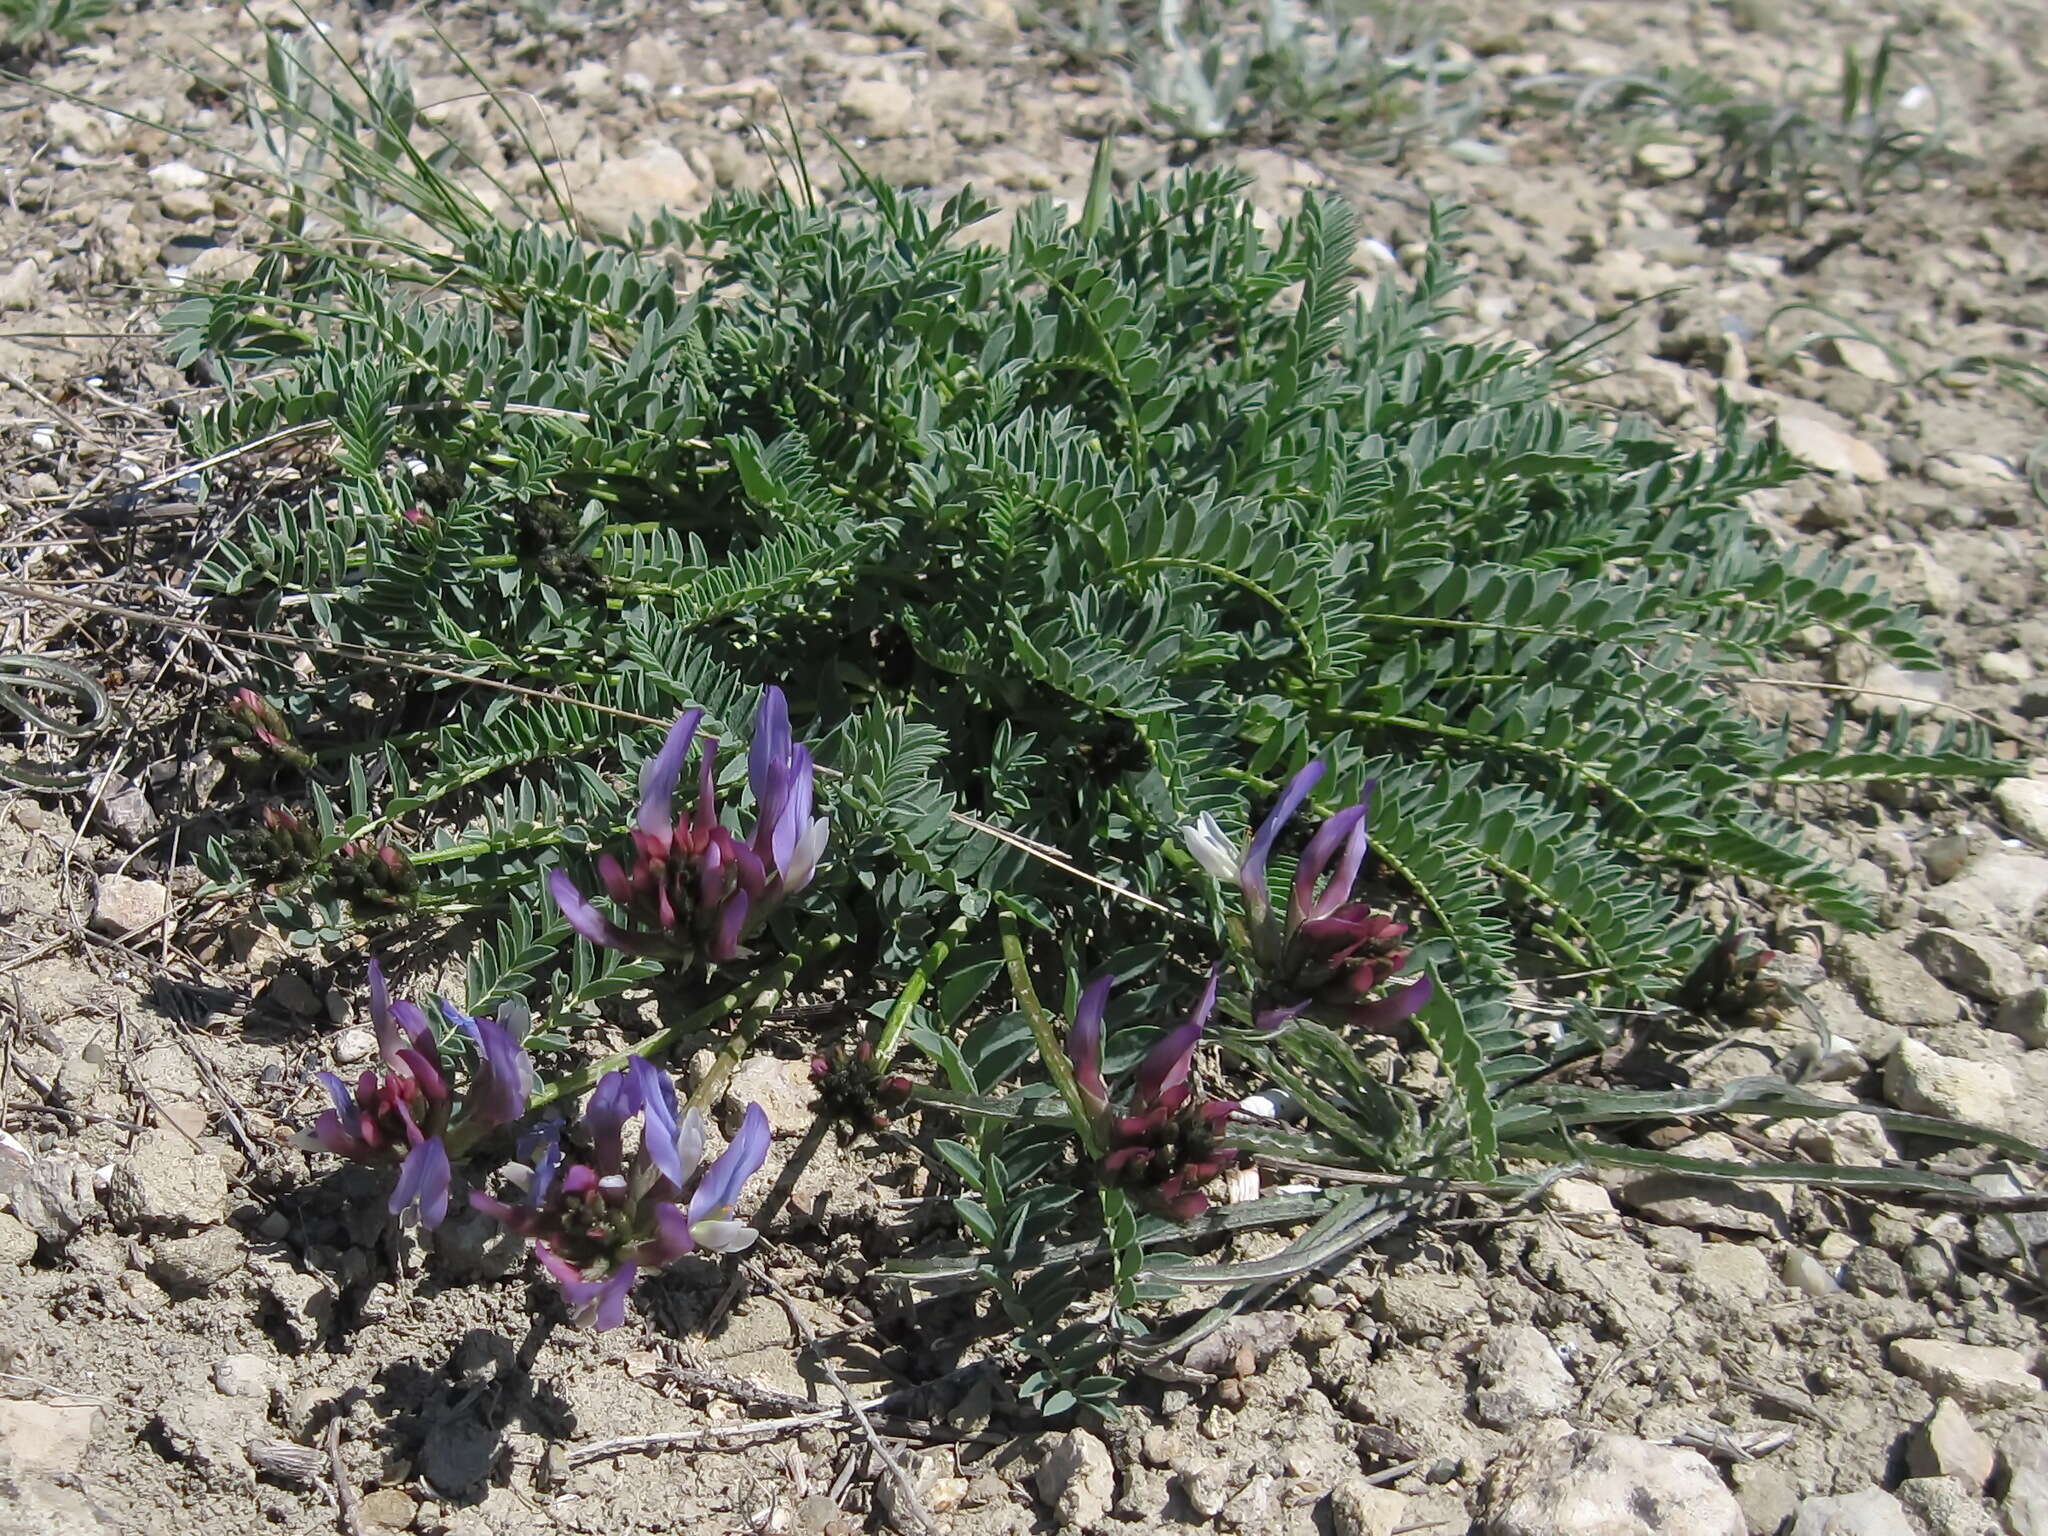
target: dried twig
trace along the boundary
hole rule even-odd
[[[340,1526],[345,1536],[366,1536],[360,1517],[358,1500],[343,1463],[341,1453],[341,1417],[337,1414],[327,1421],[326,1442],[331,1476],[336,1498]]]
[[[805,1350],[814,1358],[844,1400],[847,1410],[859,1425],[868,1444],[895,1483],[901,1498],[899,1509],[917,1529],[932,1533],[936,1529],[922,1504],[913,1480],[886,1448],[864,1406],[859,1404],[827,1355],[818,1346],[818,1337],[790,1294],[760,1263],[746,1265],[752,1277],[780,1303]]]

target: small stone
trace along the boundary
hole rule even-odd
[[[1795,458],[1815,469],[1864,482],[1879,482],[1889,478],[1889,468],[1882,454],[1868,444],[1815,418],[1783,413],[1777,420],[1778,434],[1783,447]]]
[[[1957,1276],[1952,1256],[1944,1245],[1936,1242],[1922,1242],[1908,1246],[1901,1257],[1899,1266],[1904,1276],[1910,1294],[1922,1297],[1930,1296],[1946,1290]]]
[[[1374,1303],[1374,1312],[1404,1339],[1451,1334],[1474,1318],[1484,1318],[1485,1300],[1475,1283],[1460,1275],[1395,1275],[1385,1281]]]
[[[1246,1533],[1263,1533],[1268,1531],[1277,1513],[1275,1493],[1278,1481],[1269,1473],[1255,1473],[1238,1493],[1228,1500],[1218,1515],[1218,1523],[1223,1529]]]
[[[728,1080],[721,1105],[720,1124],[729,1136],[737,1131],[747,1105],[759,1103],[767,1118],[773,1135],[784,1137],[803,1135],[816,1119],[816,1091],[806,1062],[756,1055],[741,1063]]]
[[[916,108],[916,97],[908,87],[896,82],[878,79],[852,81],[841,96],[839,114],[870,138],[899,138],[910,131]]]
[[[0,276],[0,311],[25,310],[34,308],[41,302],[43,283],[40,267],[33,257],[24,257]]]
[[[2029,1048],[2038,1049],[2048,1046],[2048,987],[2036,986],[2001,1006],[1993,1017],[1994,1026],[2021,1039]]]
[[[1849,1495],[1806,1498],[1800,1503],[1790,1536],[1918,1536],[1900,1503],[1889,1494],[1877,1488],[1868,1488]]]
[[[2013,1536],[2048,1536],[2048,1424],[2036,1419],[2018,1419],[2007,1429],[1999,1444],[1999,1457],[2004,1469],[2005,1485],[2001,1511]]]
[[[21,1472],[56,1474],[75,1473],[91,1443],[101,1417],[99,1408],[88,1405],[63,1405],[24,1400],[0,1399],[0,1462],[9,1461]]]
[[[353,1066],[367,1061],[377,1054],[379,1048],[375,1033],[361,1028],[350,1028],[341,1031],[335,1038],[332,1045],[332,1058],[338,1066]]]
[[[1659,181],[1681,180],[1694,174],[1698,168],[1698,158],[1694,151],[1683,144],[1669,143],[1654,143],[1641,146],[1635,153],[1634,160],[1639,169]]]
[[[364,1495],[357,1506],[362,1523],[370,1530],[403,1531],[410,1529],[419,1508],[412,1496],[397,1488],[381,1488]]]
[[[211,217],[214,205],[212,195],[203,189],[181,188],[165,193],[159,201],[165,217],[177,222],[194,222]]]
[[[2048,859],[2034,853],[1998,849],[1974,856],[1956,877],[1922,899],[1921,912],[1923,919],[1963,931],[1996,933],[2008,938],[2026,940],[2044,936],[2035,930],[2048,906]]]
[[[39,1239],[34,1231],[12,1215],[0,1214],[0,1263],[18,1267],[32,1263],[38,1249]]]
[[[1993,801],[2001,817],[2014,832],[2037,848],[2048,849],[2048,780],[2028,778],[2009,778],[2000,782],[1993,791]]]
[[[582,105],[601,109],[617,104],[619,92],[610,67],[601,61],[588,60],[566,71],[561,80],[562,92],[569,101]]]
[[[1742,1311],[1767,1299],[1775,1287],[1768,1260],[1760,1249],[1741,1244],[1709,1243],[1693,1257],[1688,1281],[1691,1288],[1732,1310]]]
[[[1480,1422],[1494,1429],[1514,1429],[1531,1420],[1553,1417],[1567,1412],[1578,1399],[1578,1386],[1549,1338],[1535,1327],[1519,1323],[1490,1333],[1475,1359],[1475,1412]]]
[[[1950,689],[1949,675],[1944,671],[1908,670],[1889,663],[1880,663],[1864,674],[1849,702],[1852,709],[1861,714],[1888,717],[1899,714],[1915,719],[1946,703]]]
[[[1786,1284],[1811,1298],[1838,1292],[1841,1286],[1829,1268],[1818,1259],[1800,1248],[1787,1249],[1781,1268],[1782,1277]]]
[[[71,101],[54,100],[44,104],[43,111],[49,138],[55,144],[85,156],[102,155],[114,145],[115,131],[108,115]]]
[[[1918,934],[1909,947],[1929,972],[1960,991],[1986,1002],[2003,1003],[2025,992],[2031,980],[2026,965],[2010,947],[1985,936],[1935,927]]]
[[[228,1179],[220,1162],[173,1132],[153,1130],[140,1134],[126,1155],[115,1162],[104,1200],[116,1228],[123,1231],[169,1231],[218,1225],[226,1219],[229,1195]]]
[[[1908,1287],[1907,1277],[1901,1264],[1883,1249],[1874,1245],[1864,1245],[1857,1248],[1849,1257],[1844,1266],[1843,1282],[1851,1292],[1860,1295],[1883,1297],[1897,1297],[1906,1294]]]
[[[248,1253],[239,1233],[224,1224],[187,1237],[163,1239],[156,1244],[148,1274],[172,1294],[195,1295],[209,1293],[244,1267]]]
[[[1837,363],[1862,377],[1881,383],[1894,384],[1901,382],[1899,372],[1886,348],[1860,338],[1843,336],[1830,338],[1826,347]]]
[[[1843,975],[1863,1006],[1877,1019],[1897,1025],[1931,1025],[1952,1022],[1961,1014],[1961,1006],[1955,996],[1934,979],[1920,962],[1891,939],[1848,934],[1834,951]]]
[[[171,909],[171,893],[163,882],[135,879],[118,873],[100,876],[90,926],[96,931],[113,937],[125,937],[156,932],[168,919]]]
[[[1033,1482],[1041,1502],[1053,1510],[1063,1526],[1081,1529],[1093,1527],[1108,1516],[1116,1488],[1114,1465],[1108,1447],[1095,1434],[1078,1429],[1051,1436]]]
[[[1544,1207],[1559,1214],[1587,1217],[1613,1217],[1616,1213],[1612,1198],[1604,1187],[1590,1179],[1567,1178],[1550,1185],[1543,1195]]]
[[[148,172],[149,179],[159,194],[205,187],[212,180],[208,173],[180,160],[172,160],[153,167]]]
[[[1963,1407],[1951,1398],[1943,1398],[1909,1444],[1907,1461],[1914,1478],[1950,1477],[1974,1492],[1980,1492],[1989,1481],[1995,1466],[1995,1451],[1991,1443],[1971,1424]]]
[[[225,1356],[214,1364],[212,1376],[215,1389],[224,1396],[261,1399],[267,1403],[276,1394],[281,1394],[285,1385],[284,1373],[275,1360],[249,1352]]]
[[[1707,1460],[1696,1452],[1591,1429],[1578,1430],[1559,1418],[1541,1422],[1515,1441],[1489,1469],[1481,1493],[1480,1531],[1486,1536],[1702,1536],[1746,1536],[1747,1526],[1739,1503]]]
[[[1883,1079],[1887,1100],[1899,1109],[1999,1129],[2007,1128],[2017,1091],[2010,1071],[1998,1063],[1966,1061],[1944,1056],[1916,1040],[1902,1039],[1886,1062]]]
[[[1678,1173],[1654,1172],[1633,1176],[1618,1189],[1622,1202],[1650,1220],[1675,1226],[1743,1232],[1761,1236],[1780,1236],[1790,1220],[1791,1197],[1784,1185],[1772,1184],[1744,1185]],[[1744,1160],[1732,1140],[1717,1132],[1687,1140],[1671,1150],[1678,1156],[1709,1161],[1740,1162]]]
[[[1348,1477],[1336,1486],[1329,1498],[1330,1523],[1333,1536],[1391,1536],[1406,1523],[1408,1498],[1397,1491],[1369,1484],[1361,1477]]]
[[[2015,685],[2033,681],[2037,674],[2033,662],[2023,651],[1985,653],[1977,659],[1976,666],[1981,676],[1989,683]]]
[[[1955,879],[1968,864],[1973,850],[1971,840],[1961,834],[1945,834],[1925,840],[1918,849],[1922,866],[1931,884],[1940,885]]]
[[[681,152],[666,144],[648,144],[634,155],[602,162],[589,184],[580,189],[575,202],[579,213],[596,233],[615,239],[626,239],[635,218],[645,223],[665,211],[686,211],[701,201],[703,181]]]
[[[1738,1501],[1753,1536],[1777,1536],[1792,1520],[1799,1503],[1798,1493],[1785,1473],[1762,1460],[1733,1465],[1730,1474]]]
[[[2041,1391],[2041,1384],[2029,1369],[2026,1358],[2017,1351],[2001,1347],[1968,1345],[1944,1339],[1894,1339],[1887,1352],[1894,1368],[1920,1382],[1931,1393],[1951,1397],[1964,1406],[1986,1408],[2016,1406],[2033,1400]]]
[[[2001,1536],[1997,1523],[1980,1498],[1952,1477],[1913,1477],[1901,1481],[1895,1490],[1896,1496],[1916,1525],[1933,1536]]]

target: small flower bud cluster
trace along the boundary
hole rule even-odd
[[[288,722],[272,702],[248,687],[239,688],[219,712],[215,749],[246,773],[275,772],[282,767],[303,773],[313,765],[310,756],[299,746]]]

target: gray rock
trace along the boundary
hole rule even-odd
[[[774,1136],[787,1137],[803,1135],[816,1118],[816,1089],[810,1077],[808,1063],[757,1055],[738,1065],[728,1081],[721,1103],[720,1123],[728,1135],[736,1133],[748,1104],[760,1103]]]
[[[2048,987],[2036,986],[2002,1005],[1993,1017],[1994,1026],[2021,1039],[2030,1049],[2048,1048]]]
[[[1646,1218],[1670,1225],[1749,1233],[1764,1236],[1781,1236],[1789,1221],[1792,1198],[1783,1184],[1738,1185],[1684,1174],[1656,1172],[1630,1178],[1617,1191],[1622,1202]],[[1677,1155],[1711,1161],[1740,1162],[1745,1160],[1730,1139],[1717,1132],[1687,1140],[1671,1150]]]
[[[1918,847],[1921,863],[1931,884],[1944,884],[1958,877],[1967,865],[1974,850],[1970,837],[1952,833],[1929,838]]]
[[[2001,1512],[2013,1536],[2048,1536],[2048,1423],[2032,1418],[2014,1421],[2001,1439],[1998,1452],[2006,1477]]]
[[[1738,1502],[1706,1459],[1693,1451],[1656,1445],[1641,1439],[1594,1430],[1577,1430],[1561,1419],[1544,1420],[1516,1440],[1490,1468],[1481,1491],[1479,1529],[1486,1536],[1747,1536],[1747,1525]]]
[[[105,1197],[108,1213],[119,1230],[130,1232],[180,1230],[217,1225],[227,1218],[229,1182],[219,1161],[174,1132],[153,1130],[140,1134],[126,1155],[115,1163]]]
[[[1979,672],[1988,683],[2014,685],[2033,681],[2037,674],[2031,659],[2022,651],[2015,650],[2004,652],[1989,652],[1978,657],[1976,663]]]
[[[1235,1374],[1246,1353],[1253,1367],[1261,1367],[1294,1342],[1302,1324],[1301,1314],[1290,1312],[1263,1312],[1240,1316],[1190,1347],[1181,1360],[1188,1369],[1219,1377]]]
[[[2036,930],[2048,905],[2048,857],[1998,848],[1975,856],[1953,880],[1926,895],[1920,907],[1924,919],[1966,931],[1995,933],[2011,939],[2028,940],[2038,937]]]
[[[1481,1423],[1495,1429],[1515,1429],[1532,1420],[1561,1416],[1577,1402],[1578,1386],[1550,1339],[1533,1325],[1517,1324],[1490,1333],[1475,1358],[1475,1413]]]
[[[869,79],[853,81],[845,89],[839,105],[839,114],[860,132],[871,138],[890,138],[903,136],[911,130],[916,110],[916,97],[909,87],[893,81]]]
[[[1077,1428],[1050,1437],[1033,1481],[1041,1502],[1053,1510],[1064,1526],[1087,1530],[1107,1518],[1116,1490],[1115,1468],[1108,1447],[1095,1434]]]
[[[0,1399],[0,1460],[11,1461],[21,1472],[75,1474],[101,1422],[100,1409],[90,1405],[60,1405],[28,1400]]]
[[[140,880],[118,874],[108,874],[99,877],[90,926],[97,932],[116,937],[153,933],[168,920],[171,909],[171,894],[167,886],[160,881]]]
[[[2031,981],[2026,965],[2017,953],[1997,939],[1938,928],[1924,931],[1913,940],[1910,949],[1932,975],[1967,994],[1989,1003],[2003,1003],[2024,993]]]
[[[335,1036],[331,1049],[333,1060],[338,1066],[356,1066],[368,1061],[378,1053],[378,1042],[373,1032],[359,1028],[349,1028],[341,1031]]]
[[[225,1396],[260,1399],[267,1404],[285,1391],[285,1376],[279,1364],[269,1357],[250,1353],[240,1353],[223,1357],[213,1365],[212,1378],[215,1390]]]
[[[1976,1346],[1939,1339],[1894,1339],[1887,1351],[1893,1368],[1921,1383],[1930,1393],[1949,1397],[1966,1407],[2014,1407],[2034,1400],[2041,1393],[2041,1384],[2029,1369],[2027,1358],[2015,1350],[1992,1346]]]
[[[1993,793],[1994,803],[2001,817],[2014,832],[2037,848],[2048,849],[2048,780],[2025,778],[2010,778],[1999,783]]]
[[[1949,675],[1944,671],[1909,671],[1889,663],[1880,663],[1865,674],[1849,702],[1852,710],[1865,715],[1888,716],[1899,714],[1917,718],[1928,713],[1946,702],[1950,691]]]
[[[1846,1495],[1806,1498],[1801,1502],[1793,1523],[1791,1536],[1918,1536],[1901,1504],[1891,1495],[1874,1487]]]
[[[1981,1491],[1989,1481],[1995,1466],[1995,1448],[1971,1423],[1963,1407],[1953,1399],[1943,1398],[1909,1444],[1907,1456],[1909,1470],[1915,1478],[1951,1478],[1973,1492]]]
[[[1240,1491],[1227,1501],[1218,1515],[1218,1524],[1222,1529],[1244,1533],[1267,1532],[1278,1514],[1276,1493],[1277,1481],[1270,1473],[1260,1472],[1253,1475]]]
[[[0,1215],[0,1263],[18,1267],[33,1262],[40,1240],[32,1229],[12,1215]]]
[[[1913,1477],[1902,1481],[1895,1490],[1898,1499],[1918,1525],[1934,1536],[1999,1536],[1996,1520],[1979,1498],[1956,1479],[1949,1477]]]
[[[1914,1522],[1914,1529],[1929,1536],[2009,1536],[1987,1497],[1967,1488],[1951,1477],[1909,1477],[1899,1482],[1894,1491]]]
[[[1807,465],[1827,473],[1864,482],[1882,481],[1889,477],[1889,468],[1882,454],[1870,445],[1813,417],[1788,413],[1778,416],[1777,427],[1780,439],[1787,452]]]
[[[1901,1264],[1881,1248],[1871,1245],[1857,1247],[1845,1263],[1843,1278],[1845,1286],[1854,1294],[1883,1297],[1895,1297],[1905,1295],[1909,1287],[1907,1277]]]
[[[1883,1079],[1886,1097],[1895,1107],[1911,1112],[2002,1129],[2008,1124],[2016,1097],[2016,1087],[2010,1071],[1998,1063],[1966,1061],[1942,1055],[1916,1040],[1902,1039],[1886,1063]]]
[[[95,1206],[93,1169],[81,1159],[67,1153],[28,1158],[0,1145],[0,1203],[41,1241],[59,1250],[76,1235]]]
[[[1763,1461],[1734,1464],[1730,1471],[1730,1477],[1751,1536],[1778,1536],[1791,1521],[1799,1503],[1798,1493],[1785,1473]]]
[[[1898,1025],[1935,1025],[1954,1021],[1962,1011],[1957,998],[1930,975],[1926,968],[1893,939],[1851,934],[1843,939],[1836,953],[1842,971],[1862,1005],[1876,1018]]]
[[[656,143],[645,146],[636,154],[602,162],[588,182],[576,190],[575,208],[594,232],[616,239],[625,239],[635,218],[645,222],[666,211],[687,212],[703,200],[703,180],[679,151],[668,145]]]
[[[1998,1263],[2016,1259],[2048,1243],[2048,1212],[2025,1211],[2006,1214],[1988,1214],[1978,1218],[1973,1229],[1976,1245],[1980,1253]],[[1994,1196],[2016,1196],[2034,1193],[2008,1170],[1992,1169],[1971,1176],[1972,1186]]]
[[[1738,1313],[1763,1302],[1771,1295],[1775,1284],[1767,1257],[1756,1247],[1732,1243],[1708,1243],[1692,1257],[1685,1288]]]
[[[162,1239],[155,1245],[148,1271],[151,1277],[172,1294],[196,1295],[208,1293],[242,1270],[247,1260],[247,1250],[239,1232],[223,1224],[190,1236]]]
[[[1396,1491],[1367,1484],[1362,1477],[1353,1477],[1339,1483],[1329,1497],[1329,1513],[1333,1536],[1390,1536],[1406,1523],[1407,1497]]]
[[[1485,1299],[1475,1284],[1461,1275],[1437,1274],[1395,1275],[1386,1280],[1374,1302],[1374,1312],[1404,1339],[1451,1334],[1474,1319],[1485,1317]]]

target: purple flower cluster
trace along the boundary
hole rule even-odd
[[[538,1133],[540,1156],[510,1174],[525,1190],[518,1206],[479,1193],[469,1196],[474,1208],[535,1244],[536,1257],[560,1288],[577,1322],[605,1330],[622,1322],[626,1297],[642,1269],[659,1269],[694,1251],[737,1253],[752,1245],[759,1234],[734,1216],[742,1188],[765,1161],[771,1133],[761,1107],[749,1105],[737,1134],[719,1158],[701,1167],[706,1137],[702,1116],[693,1108],[679,1115],[676,1094],[668,1076],[641,1057],[601,1079],[587,1099],[574,1152],[565,1152],[559,1122]],[[638,1145],[629,1161],[625,1151],[625,1126],[638,1116]]]
[[[333,1103],[300,1138],[300,1145],[366,1164],[399,1163],[399,1176],[388,1206],[394,1215],[416,1206],[422,1226],[439,1227],[449,1203],[452,1142],[458,1154],[488,1131],[513,1124],[525,1114],[534,1087],[529,1056],[510,1030],[492,1019],[471,1017],[443,999],[436,1000],[444,1019],[468,1038],[474,1058],[458,1095],[429,1020],[416,1004],[391,999],[381,968],[373,961],[370,968],[370,1007],[382,1067],[364,1070],[352,1086],[334,1073],[317,1073]]]
[[[825,848],[828,823],[812,814],[814,769],[810,751],[793,741],[783,693],[766,687],[748,756],[748,775],[758,819],[754,836],[744,841],[720,822],[715,793],[716,740],[701,735],[697,800],[692,815],[678,818],[672,804],[690,748],[700,738],[701,710],[688,710],[674,723],[660,751],[645,764],[628,863],[609,853],[600,857],[596,870],[605,894],[630,920],[624,927],[603,916],[564,871],[549,877],[549,893],[574,930],[592,943],[630,954],[718,962],[738,957],[743,940],[783,901],[809,885]]]
[[[1320,1014],[1359,1030],[1386,1032],[1416,1013],[1430,998],[1434,983],[1426,974],[1387,989],[1408,959],[1407,926],[1352,896],[1367,850],[1369,797],[1334,814],[1314,833],[1299,862],[1284,920],[1272,908],[1265,867],[1279,836],[1327,770],[1319,759],[1294,775],[1240,856],[1207,813],[1183,834],[1190,852],[1213,877],[1238,883],[1260,985],[1254,1015],[1258,1027],[1275,1032],[1304,1014]]]
[[[1098,1165],[1105,1182],[1135,1189],[1165,1213],[1183,1222],[1201,1215],[1211,1203],[1200,1187],[1242,1159],[1242,1151],[1222,1144],[1225,1125],[1238,1106],[1234,1101],[1196,1099],[1188,1082],[1195,1051],[1217,999],[1220,969],[1213,970],[1198,1004],[1184,1022],[1161,1036],[1140,1062],[1124,1113],[1115,1112],[1102,1071],[1104,1017],[1112,986],[1110,976],[1099,977],[1085,989],[1066,1044],[1067,1053],[1102,1149]]]

